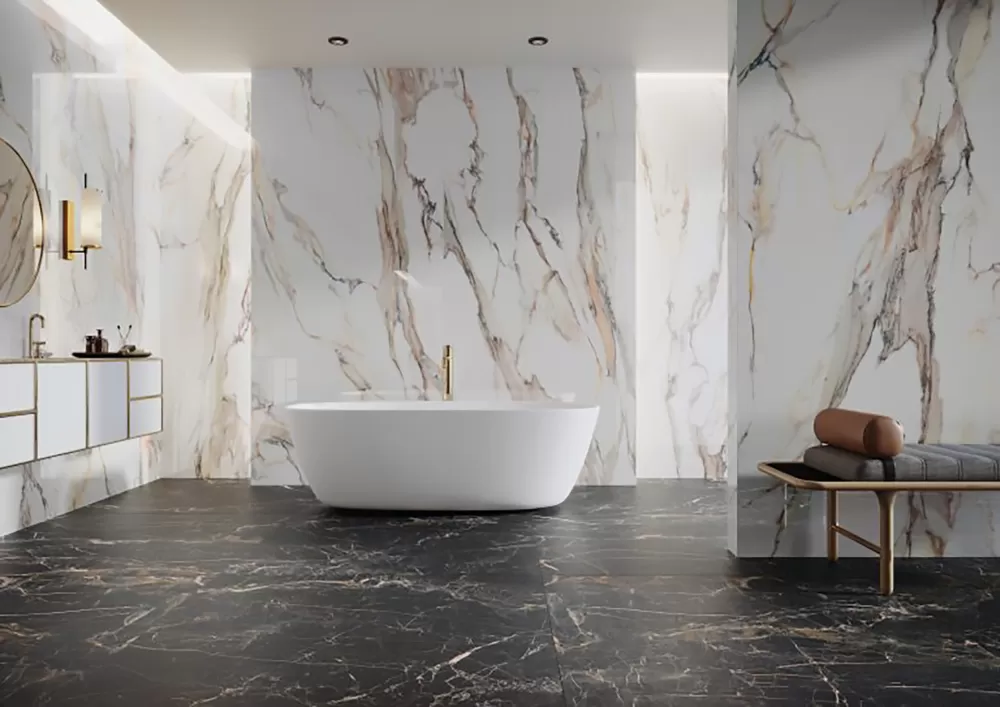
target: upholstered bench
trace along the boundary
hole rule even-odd
[[[882,595],[892,595],[894,587],[894,545],[893,506],[898,492],[954,492],[984,490],[1000,491],[1000,445],[966,444],[904,444],[904,432],[901,424],[889,416],[828,407],[814,417],[813,430],[820,443],[804,453],[802,462],[762,462],[757,469],[789,486],[801,489],[825,491],[827,496],[826,529],[828,558],[832,561],[838,560],[838,536],[843,536],[876,553],[880,558],[880,587]],[[838,525],[838,495],[839,491],[873,491],[878,498],[880,538],[878,545]]]
[[[887,596],[894,592],[894,537],[893,510],[896,494],[900,492],[937,492],[1000,491],[1000,445],[905,445],[901,453],[890,458],[875,459],[828,446],[814,447],[805,453],[803,462],[765,462],[758,465],[760,471],[789,486],[800,489],[826,492],[826,531],[828,560],[838,560],[838,536],[842,536],[876,553],[880,559],[880,592]],[[838,493],[842,491],[872,491],[878,497],[880,538],[877,544],[861,537],[838,524]]]

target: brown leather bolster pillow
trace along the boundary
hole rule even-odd
[[[904,434],[902,426],[896,421],[889,417],[856,411],[833,408],[828,408],[816,415],[813,426],[816,437],[823,443],[870,457],[881,458],[893,457],[902,451]]]

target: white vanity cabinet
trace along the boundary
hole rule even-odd
[[[106,360],[48,359],[36,361],[17,359],[0,362],[0,469],[144,436],[162,431],[162,361],[158,359],[128,360]]]
[[[37,367],[37,458],[42,459],[82,450],[87,447],[87,366],[76,363],[58,363],[38,362]]]

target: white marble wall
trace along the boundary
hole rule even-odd
[[[416,397],[440,395],[439,357],[445,342],[456,347],[458,396],[531,399],[570,395],[600,402],[603,413],[581,483],[630,485],[635,479],[634,323],[635,271],[635,102],[633,73],[627,71],[519,70],[315,70],[259,71],[253,74],[253,132],[260,154],[255,163],[253,354],[254,439],[253,478],[256,483],[301,483],[281,405],[297,399],[322,399],[357,390]],[[409,285],[394,272],[405,271],[422,286]]]
[[[637,372],[637,476],[648,478],[702,478],[714,480],[725,478],[728,413],[727,367],[728,333],[726,212],[724,198],[727,92],[726,76],[678,74],[640,74],[637,78]]]
[[[768,459],[793,459],[812,443],[811,419],[818,410],[832,405],[878,411],[903,421],[909,441],[1000,442],[1000,379],[994,374],[1000,349],[998,306],[1000,139],[996,117],[1000,109],[1000,14],[992,1],[956,0],[936,4],[909,0],[739,2],[737,48],[738,207],[734,285],[737,300],[736,385],[739,481],[737,554],[820,554],[821,497],[796,496],[787,504],[757,476],[756,463]],[[914,555],[995,555],[1000,547],[996,530],[1000,499],[994,495],[914,494],[897,503],[898,551]],[[860,498],[842,510],[847,522],[873,524],[871,499]]]
[[[25,52],[36,42],[45,42],[40,26],[32,25],[30,13],[15,3],[0,4],[0,20],[4,33],[13,32],[14,41],[6,40],[0,43],[0,135],[21,154],[37,176],[39,163],[35,141],[36,130],[34,125],[32,69],[43,61],[37,52]],[[39,309],[37,288],[26,297],[11,307],[0,308],[0,358],[18,357],[27,354],[27,323],[31,313]],[[26,38],[16,39],[19,30],[32,31]]]
[[[248,477],[250,404],[249,293],[251,207],[249,149],[235,147],[181,105],[184,96],[144,77],[124,78],[114,70],[115,51],[131,51],[128,46],[96,47],[81,33],[60,23],[39,1],[0,3],[0,23],[6,39],[0,46],[0,134],[24,153],[44,189],[49,229],[46,258],[34,291],[20,305],[0,310],[0,358],[25,354],[27,319],[33,311],[45,314],[48,348],[61,356],[82,348],[84,335],[101,326],[112,343],[117,345],[116,325],[133,326],[131,342],[161,354],[165,361],[165,432],[160,435],[0,471],[0,536],[156,479],[160,476]],[[84,173],[106,196],[103,249],[92,254],[86,272],[80,257],[69,263],[58,258],[58,201],[79,198]],[[197,77],[199,86],[237,125],[248,126],[249,113],[247,76]]]
[[[140,153],[144,166],[141,192],[152,201],[146,210],[153,222],[161,250],[161,279],[163,284],[162,353],[165,360],[165,387],[172,393],[165,398],[164,475],[203,478],[250,478],[250,348],[251,150],[236,148],[161,94],[149,91],[142,106],[143,132],[150,141]],[[199,88],[242,128],[249,129],[249,75],[192,77]]]
[[[67,263],[48,253],[33,293],[18,306],[0,310],[0,341],[3,356],[21,356],[25,351],[27,317],[36,310],[46,317],[44,336],[49,349],[63,355],[81,348],[84,334],[100,326],[112,330],[117,323],[134,325],[136,343],[155,349],[159,343],[159,248],[154,238],[134,230],[135,106],[139,88],[137,81],[94,76],[104,68],[89,49],[66,40],[66,28],[42,21],[30,9],[31,4],[6,3],[0,6],[0,21],[6,41],[0,47],[0,133],[26,155],[45,194],[49,226],[47,250],[57,249],[57,204],[60,199],[78,200],[84,172],[106,195],[103,250],[93,256],[86,272],[80,259]],[[91,451],[0,470],[0,536],[145,483],[157,476],[159,451],[156,438],[122,443]]]

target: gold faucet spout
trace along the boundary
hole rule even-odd
[[[450,345],[444,345],[442,364],[443,388],[443,399],[447,401],[453,400],[454,392],[454,360],[453,347]]]

